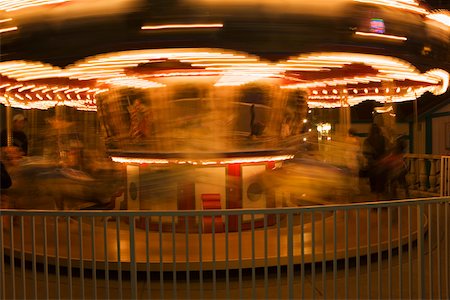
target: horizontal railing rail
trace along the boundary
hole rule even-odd
[[[450,298],[450,196],[390,201],[286,208],[191,211],[53,211],[5,209],[1,211],[0,234],[0,298],[14,298],[261,298]]]

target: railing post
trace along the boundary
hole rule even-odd
[[[418,241],[417,240],[418,260],[418,294],[416,298],[425,299],[425,262],[424,253],[425,249],[424,242],[424,226],[423,228],[424,222],[424,208],[423,204],[419,204],[419,208],[417,211]]]
[[[419,186],[420,184],[419,190],[424,191],[426,191],[427,180],[428,178],[426,170],[426,160],[423,158],[419,158]]]
[[[416,173],[416,159],[412,157],[409,157],[408,162],[409,167],[409,171],[407,175],[407,178],[409,189],[414,190],[416,187],[417,180],[415,179],[417,178]]]
[[[288,291],[288,298],[293,300],[294,296],[294,273],[293,252],[293,216],[292,212],[289,212],[287,216],[287,227],[288,231],[287,238],[288,263],[287,273]],[[313,246],[314,248],[314,243]]]
[[[442,158],[441,156],[441,160],[440,185],[440,196],[450,196],[450,156],[443,156]]]
[[[135,217],[130,215],[129,220],[129,231],[130,253],[130,269],[131,291],[131,298],[133,299],[137,299],[137,273],[135,246]]]
[[[437,168],[436,169],[437,160],[433,158],[431,158],[430,161],[430,165],[429,184],[430,184],[429,191],[432,192],[436,192],[437,190],[437,176],[436,172]]]

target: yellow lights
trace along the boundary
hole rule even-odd
[[[0,97],[9,92],[12,96],[16,93],[26,100],[30,100],[25,93],[37,101],[39,93],[44,100],[56,100],[65,105],[87,110],[95,110],[95,96],[116,87],[127,87],[145,89],[169,87],[176,81],[170,78],[181,78],[186,76],[197,77],[209,76],[206,81],[216,87],[229,86],[239,86],[256,81],[263,81],[278,84],[281,89],[299,89],[307,91],[310,107],[317,107],[320,103],[332,106],[339,106],[344,97],[352,105],[364,100],[371,99],[383,102],[388,97],[394,101],[402,101],[416,97],[427,91],[437,94],[443,94],[449,87],[449,76],[447,72],[438,69],[423,73],[407,62],[393,57],[355,53],[335,52],[312,53],[299,55],[278,63],[263,61],[249,54],[219,49],[197,48],[193,49],[155,49],[126,51],[99,55],[87,58],[63,69],[39,62],[21,61],[12,61],[0,62],[0,76],[6,80],[0,84]],[[181,69],[161,70],[157,64],[153,69],[152,64],[163,62],[183,62]],[[61,82],[58,86],[53,84],[41,85],[31,79],[39,79],[54,78]],[[325,71],[319,76],[314,73],[308,73],[307,68],[334,71],[330,72]],[[303,69],[304,75],[291,71]],[[350,71],[340,73],[342,67]],[[386,90],[387,85],[392,91]],[[89,79],[93,81],[80,82]]]
[[[435,21],[440,23],[446,26],[446,27],[450,27],[450,11],[440,10],[438,11],[427,15],[427,19],[428,18]]]
[[[402,36],[396,36],[392,35],[382,34],[367,32],[362,32],[359,31],[355,32],[355,35],[359,36],[377,38],[386,39],[390,40],[405,41],[407,40],[407,38]]]
[[[321,140],[325,139],[329,140],[331,139],[330,136],[332,128],[332,125],[329,123],[320,123],[318,124],[317,125],[318,139]]]
[[[8,27],[0,29],[0,34],[4,33],[18,30],[18,27],[14,26],[12,27]]]
[[[222,28],[224,24],[218,23],[212,23],[208,24],[174,24],[158,25],[154,25],[142,26],[141,29],[144,30],[153,30],[174,29],[194,29],[215,28]]]
[[[8,18],[6,19],[0,19],[0,23],[2,23],[9,22],[13,20],[12,18]]]
[[[69,0],[0,0],[0,10],[3,10],[8,12],[10,11],[14,11],[27,8],[44,5],[52,4],[56,4],[71,1]]]
[[[230,164],[251,163],[272,162],[288,160],[294,158],[294,155],[281,155],[277,156],[264,156],[254,157],[232,158],[219,158],[215,160],[198,160],[172,159],[143,158],[122,157],[112,156],[111,159],[115,162],[133,164],[183,164],[203,166],[210,165],[223,165]]]
[[[427,10],[419,6],[418,2],[414,0],[354,0],[355,2],[366,3],[376,5],[388,6],[389,7],[400,9],[421,14],[428,14]]]
[[[436,85],[436,86],[432,88],[431,92],[436,95],[440,95],[446,92],[449,87],[450,78],[450,74],[447,72],[441,69],[433,69],[425,73],[425,75],[432,77],[437,81],[443,83],[440,85]]]
[[[100,81],[113,86],[124,87],[142,88],[144,89],[151,88],[156,88],[163,87],[166,85],[152,81],[150,81],[135,77],[120,77],[118,78],[114,78],[102,81]]]

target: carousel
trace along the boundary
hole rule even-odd
[[[44,122],[41,111],[47,111],[57,150],[40,152],[45,159],[25,160],[22,175],[58,169],[58,174],[50,176],[49,188],[68,186],[64,191],[47,195],[105,204],[109,208],[135,210],[187,210],[272,208],[290,206],[293,202],[286,202],[286,192],[290,199],[306,195],[296,180],[309,172],[308,185],[320,190],[321,180],[334,184],[327,187],[337,196],[348,192],[344,175],[336,167],[315,163],[298,162],[294,157],[308,144],[318,144],[317,127],[328,141],[332,138],[324,124],[311,124],[309,115],[313,109],[334,108],[342,112],[343,136],[349,128],[349,108],[367,100],[374,100],[392,107],[394,103],[418,99],[427,92],[438,96],[448,90],[450,15],[447,11],[434,11],[413,0],[332,0],[323,4],[306,1],[288,1],[282,6],[276,1],[243,1],[189,0],[169,2],[127,0],[97,1],[95,6],[78,1],[17,1],[0,1],[2,50],[0,66],[0,100],[8,131],[8,146],[12,145],[11,123],[14,111],[21,110],[35,125]],[[95,169],[98,173],[84,172],[70,163],[74,149],[66,134],[74,115],[84,122],[84,140],[104,154],[102,166]],[[211,221],[217,234],[224,230],[222,217],[203,221],[203,232],[211,232]],[[229,231],[237,231],[238,219],[232,219]],[[86,186],[103,191],[94,195]],[[250,227],[250,220],[242,220],[242,227]],[[75,185],[83,191],[72,196]],[[113,174],[103,181],[99,174]],[[61,203],[58,209],[75,207]],[[180,230],[186,226],[180,217]],[[43,135],[42,131],[34,129],[33,133]]]

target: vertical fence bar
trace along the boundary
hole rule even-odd
[[[177,273],[176,264],[176,260],[177,262],[176,255],[176,239],[175,216],[172,216],[172,275],[173,279],[172,290],[172,297],[177,300],[177,276],[176,271]]]
[[[117,253],[117,270],[118,274],[119,294],[119,298],[123,300],[123,292],[122,273],[121,250],[121,239],[120,235],[121,225],[120,226],[121,221],[121,217],[117,215],[116,220],[116,233]]]
[[[311,214],[311,259],[312,257],[311,264],[311,273],[312,293],[312,299],[314,299],[316,290],[315,283],[315,247],[316,249],[315,242],[315,215],[314,210]]]
[[[300,216],[301,240],[301,298],[304,299],[305,297],[305,239],[304,234],[305,236],[304,225],[304,211],[301,211]]]
[[[388,296],[390,300],[392,297],[392,232],[391,227],[392,229],[391,207],[388,207],[388,229],[387,227],[388,235]]]
[[[56,264],[55,268],[57,281],[57,286],[56,290],[57,294],[57,299],[61,299],[61,291],[60,289],[61,285],[60,270],[60,264],[59,255],[60,257],[59,250],[59,216],[55,216],[55,234],[54,238],[55,254],[55,258]]]
[[[294,278],[293,245],[293,215],[290,211],[287,216],[288,217],[287,221],[287,225],[288,233],[287,231],[288,263],[287,270],[288,292],[288,298],[293,300],[294,296]],[[314,292],[313,290],[313,294],[314,296]],[[314,246],[314,241],[313,244]]]
[[[6,216],[1,216],[0,214],[0,278],[1,276],[0,283],[0,294],[2,299],[6,299],[6,284],[5,275],[6,277],[5,270],[5,264],[4,260],[5,260],[4,248],[3,229],[3,222],[5,218],[6,220]],[[35,291],[35,298],[37,298],[37,295]]]
[[[264,214],[264,286],[265,298],[267,299],[269,298],[268,293],[269,288],[268,287],[268,234],[267,225],[268,227],[267,220],[267,214]]]
[[[280,230],[280,225],[281,227],[280,220],[280,214],[277,214],[276,216],[277,232],[277,291],[278,299],[281,299],[282,295],[281,290],[281,258],[280,260],[281,254],[281,249]]]
[[[21,249],[21,269],[22,281],[23,299],[26,299],[26,282],[25,263],[25,247],[24,242],[25,244],[24,238],[25,240],[24,233],[24,227],[23,220],[24,222],[23,216],[20,216],[20,235]]]
[[[103,248],[104,246],[104,258],[105,278],[105,293],[104,295],[105,299],[110,299],[110,288],[109,267],[108,240],[108,219],[106,216],[103,220],[104,243]]]
[[[337,217],[336,215],[337,213],[335,209],[333,212],[333,294],[334,292],[333,298],[336,299],[337,297]]]
[[[428,263],[429,271],[428,269],[429,274],[428,279],[429,277],[429,295],[430,299],[433,299],[433,278],[434,274],[433,273],[433,269],[432,264],[433,266],[432,257],[433,257],[432,252],[432,241],[433,233],[432,226],[433,228],[432,219],[432,209],[431,204],[428,204],[428,225],[429,223],[428,230],[428,259],[429,257]]]
[[[211,236],[212,244],[212,266],[213,268],[212,273],[213,279],[212,277],[213,291],[213,298],[216,298],[216,253],[216,247],[215,232],[216,228],[215,225],[216,216],[213,216],[212,219],[212,232]]]
[[[84,267],[83,248],[83,219],[81,215],[78,219],[78,231],[79,237],[78,235],[79,241],[79,252],[80,258],[79,256],[80,262],[80,276],[81,284],[80,289],[81,287],[80,293],[81,293],[80,297],[83,299],[85,298],[85,294],[84,277]]]
[[[1,276],[0,283],[0,295],[2,299],[6,299],[6,282],[5,263],[4,240],[3,235],[4,235],[3,231],[4,229],[4,220],[6,220],[7,216],[5,215],[0,215],[0,278]],[[35,294],[36,299],[37,298],[37,294]]]
[[[323,298],[325,299],[327,298],[326,287],[326,253],[326,224],[325,211],[322,211],[322,280]]]
[[[131,298],[133,299],[137,299],[137,267],[136,263],[135,234],[135,217],[130,215],[129,220],[129,231],[130,239],[129,237],[130,255],[130,269],[131,291]]]
[[[356,279],[356,284],[355,282],[356,288],[356,299],[360,299],[360,284],[359,280],[360,272],[360,210],[361,209],[357,208],[356,213]]]
[[[199,274],[200,292],[200,298],[203,299],[203,258],[202,239],[202,219],[200,215],[198,225],[198,229],[199,249]],[[242,246],[240,245],[239,245],[240,247]]]
[[[147,215],[145,218],[145,246],[146,252],[145,250],[146,256],[146,283],[147,297],[148,299],[152,299],[151,286],[151,275],[150,270],[151,272],[150,265],[150,252],[149,233],[149,229],[150,225],[149,222],[149,218]]]
[[[348,284],[349,278],[348,280],[349,274],[349,262],[348,243],[348,210],[344,210],[344,244],[345,260],[344,258],[345,264],[345,279],[344,277],[345,282],[344,291],[345,295],[345,299],[348,299],[348,291],[349,289]]]
[[[398,212],[397,216],[398,222],[398,254],[399,274],[399,299],[403,299],[403,260],[402,256],[403,252],[402,237],[402,212],[401,214],[402,207],[398,207]]]
[[[367,208],[367,299],[371,298],[371,249],[371,223],[370,225],[371,208]]]
[[[446,282],[445,287],[446,285],[446,294],[447,298],[450,298],[450,256],[449,237],[450,233],[449,231],[449,227],[450,225],[448,213],[449,209],[450,201],[447,201],[445,209],[445,222],[444,231],[445,238],[444,236],[445,242],[444,240],[445,246],[445,264]]]
[[[381,207],[378,207],[377,210],[377,267],[378,265],[377,273],[378,281],[377,279],[378,293],[378,298],[382,298],[382,270],[382,262],[381,241]]]
[[[35,229],[36,224],[35,220],[35,216],[31,216],[31,233],[32,253],[32,266],[33,282],[34,298],[38,298],[37,277],[37,272],[36,251],[36,227]],[[0,256],[2,260],[3,260],[3,256]],[[0,228],[1,233],[2,232],[2,228]],[[0,239],[0,243],[2,243],[3,244],[1,240]]]
[[[96,246],[95,239],[95,216],[92,216],[91,219],[91,256],[92,260],[91,264],[92,268],[91,273],[92,271],[93,289],[93,298],[97,300],[97,281],[96,258],[96,254],[95,250]]]
[[[255,299],[256,297],[256,278],[255,259],[255,228],[254,219],[254,215],[252,212],[251,217],[251,236],[252,256],[252,298]]]
[[[186,291],[187,299],[190,299],[190,260],[189,247],[190,249],[189,242],[189,217],[186,216],[185,221],[185,241],[186,245],[185,249],[186,261]],[[226,251],[228,251],[228,247],[226,247]]]
[[[409,298],[412,299],[413,297],[413,290],[412,269],[412,213],[411,209],[412,210],[411,206],[408,206],[408,278],[409,294]]]
[[[229,215],[225,215],[225,268],[226,292],[226,298],[229,299],[230,297],[229,270]]]
[[[10,232],[9,230],[10,238],[10,267],[11,277],[12,299],[16,299],[16,290],[15,269],[15,261],[14,232],[14,216],[10,216]],[[48,279],[46,281],[47,287],[47,291],[48,289]],[[48,278],[48,274],[47,277]]]
[[[441,246],[440,242],[441,238],[440,225],[440,209],[441,203],[437,203],[436,206],[436,218],[437,224],[436,228],[437,232],[436,231],[437,241],[437,280],[438,288],[437,293],[438,291],[437,299],[442,299],[441,283],[442,279],[441,266],[441,250],[440,246]]]
[[[160,294],[160,299],[164,298],[165,291],[164,290],[164,279],[163,260],[164,262],[163,253],[163,235],[162,220],[162,216],[159,216],[158,220],[158,224],[159,244],[159,264]],[[200,288],[201,290],[202,288],[202,283]],[[201,252],[201,246],[200,248],[200,254]],[[201,266],[201,262],[200,260],[200,264]]]
[[[424,208],[423,204],[419,204],[419,209],[417,210],[418,242],[417,240],[418,250],[418,298],[425,299],[425,276],[424,271],[425,273],[424,258],[424,248],[425,250],[424,241],[424,237],[423,218]]]
[[[50,297],[49,292],[49,284],[48,286],[49,279],[48,264],[47,245],[47,217],[43,216],[42,224],[43,226],[43,244],[44,263],[44,267],[45,287],[45,298],[49,298]]]

